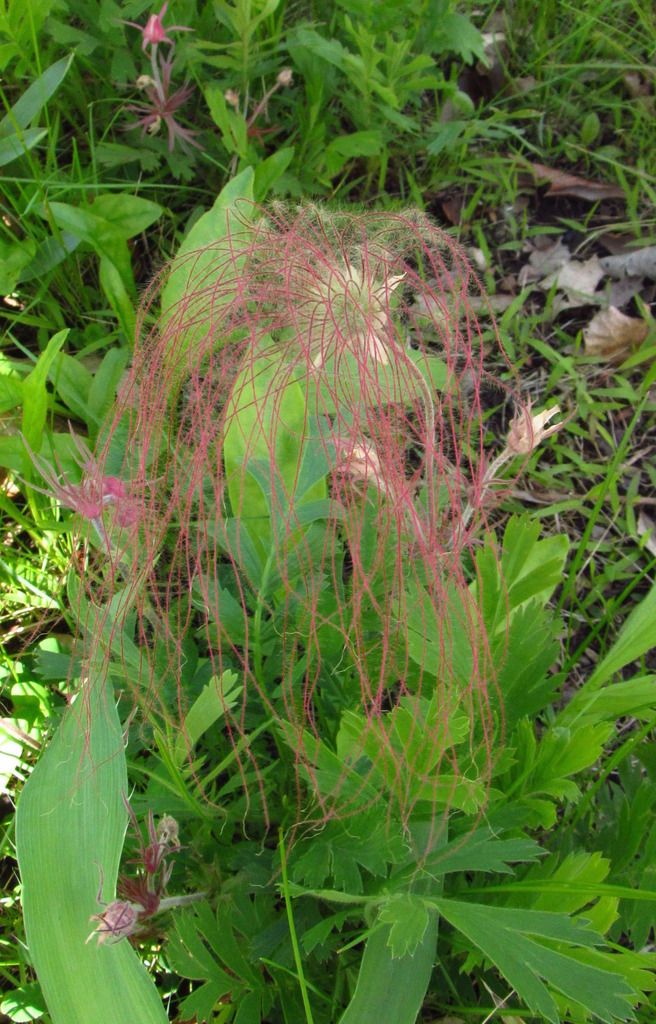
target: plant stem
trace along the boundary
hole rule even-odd
[[[264,566],[257,596],[257,603],[253,621],[253,650],[256,678],[261,686],[263,683],[263,657],[261,641],[262,618],[264,610],[264,600],[272,567],[276,552],[275,543],[272,543],[271,549]]]
[[[313,1017],[306,984],[304,976],[302,959],[296,933],[288,884],[286,857],[282,830],[279,830],[279,850],[282,878],[282,886],[293,953],[307,1024],[314,1024]]]
[[[206,898],[207,892],[199,892],[197,893],[187,894],[179,896],[166,897],[161,899],[158,908],[158,913],[174,908],[188,905]]]

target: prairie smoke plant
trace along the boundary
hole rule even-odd
[[[178,838],[178,823],[170,816],[164,816],[155,829],[153,813],[149,810],[147,826],[149,841],[148,845],[144,844],[135,815],[127,800],[124,799],[133,826],[137,833],[139,844],[138,868],[134,877],[119,876],[117,887],[119,898],[109,903],[100,913],[93,915],[90,920],[98,923],[86,941],[96,937],[99,945],[135,935],[149,918],[163,911],[183,906],[204,898],[205,893],[196,893],[168,898],[165,893],[173,868],[167,858],[181,850]],[[102,878],[97,902],[101,904]]]
[[[141,127],[143,132],[152,135],[158,134],[164,124],[168,134],[168,148],[171,153],[174,149],[178,140],[183,147],[190,145],[200,149],[202,148],[195,138],[196,132],[181,125],[176,119],[177,112],[187,101],[193,93],[193,87],[186,84],[171,93],[172,61],[170,57],[165,58],[160,54],[153,53],[152,76],[148,75],[140,76],[136,84],[142,90],[148,101],[128,105],[127,110],[138,115],[136,122],[126,126],[126,131]]]
[[[437,825],[450,806],[475,812],[483,806],[494,724],[500,714],[482,619],[465,567],[496,494],[488,487],[484,421],[487,384],[480,322],[472,310],[479,285],[464,252],[422,214],[327,213],[312,206],[293,210],[281,206],[232,218],[227,234],[213,248],[173,266],[171,280],[188,282],[181,298],[137,344],[129,385],[107,434],[126,432],[126,479],[147,475],[156,482],[140,499],[141,544],[134,571],[141,676],[125,668],[138,699],[171,723],[191,756],[195,741],[184,726],[190,697],[184,690],[189,650],[205,667],[222,710],[218,754],[240,779],[257,823],[271,821],[267,782],[273,770],[282,792],[294,793],[293,821],[376,815],[405,828],[415,812]],[[195,775],[193,784],[211,801],[219,800],[217,788]],[[491,315],[483,326],[495,337]],[[88,657],[103,660],[93,645]]]

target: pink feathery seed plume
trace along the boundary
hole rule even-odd
[[[155,481],[139,493],[140,551],[134,563],[141,673],[135,698],[183,721],[187,697],[181,688],[176,710],[159,695],[164,671],[181,680],[191,639],[208,659],[225,711],[223,741],[231,749],[246,793],[267,821],[266,778],[272,767],[273,743],[249,738],[253,720],[267,719],[276,737],[276,770],[294,777],[299,820],[356,816],[375,806],[386,816],[406,822],[418,804],[431,809],[436,826],[449,804],[481,806],[482,795],[467,790],[466,774],[492,761],[495,684],[481,618],[462,564],[500,491],[491,489],[485,438],[484,392],[492,380],[485,369],[482,330],[471,299],[481,288],[462,249],[422,214],[328,213],[313,207],[274,207],[238,223],[211,249],[185,258],[186,294],[137,344],[129,381],[106,436],[120,434],[126,455],[123,478]],[[144,325],[158,300],[165,274],[149,291],[142,315]],[[453,719],[468,722],[469,741],[459,746],[450,734]],[[239,677],[237,704],[223,693],[223,672]],[[157,621],[157,652],[148,639]],[[488,339],[495,331],[491,316],[485,324]]]

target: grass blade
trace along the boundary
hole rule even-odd
[[[423,1003],[430,980],[435,959],[439,916],[432,912],[422,939],[413,953],[394,958],[389,943],[392,926],[384,925],[376,928],[368,937],[357,980],[355,992],[339,1024],[380,1024],[385,1021],[392,1021],[396,1024],[415,1024]]]

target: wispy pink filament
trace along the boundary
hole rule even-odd
[[[210,658],[214,676],[236,670],[242,689],[236,707],[225,709],[219,746],[233,748],[245,788],[267,816],[266,777],[273,759],[287,756],[296,776],[298,815],[314,818],[356,814],[380,796],[387,813],[406,821],[420,799],[440,814],[446,788],[463,776],[462,758],[484,775],[491,744],[490,673],[480,619],[464,566],[486,510],[483,392],[487,385],[482,334],[470,297],[480,289],[462,249],[419,214],[325,214],[313,208],[280,209],[237,223],[212,251],[189,257],[182,266],[190,281],[184,299],[151,329],[162,282],[154,284],[143,310],[141,337],[106,450],[120,442],[126,452],[123,478],[155,481],[140,494],[133,551],[122,554],[116,577],[135,594],[137,618],[134,640],[141,654],[140,700],[169,717],[174,711],[158,700],[162,674],[183,678],[192,636]],[[300,465],[281,475],[278,460],[309,442],[325,462],[329,511],[318,529],[308,532],[298,480]],[[272,493],[270,541],[259,549],[268,579],[264,590],[249,568],[251,541],[241,529],[261,513],[261,492],[246,471],[252,458]],[[349,703],[364,724],[346,765],[327,783],[325,770],[315,763],[313,737],[334,750],[341,715]],[[244,464],[229,469],[223,449],[239,396],[252,395],[249,426],[243,429]],[[404,756],[392,729],[393,709],[415,709]],[[460,748],[444,739],[456,711],[471,719],[471,739]],[[270,722],[268,743],[247,741],[256,710]],[[412,740],[427,736],[437,755],[428,770]],[[437,700],[438,720],[427,727],[420,710],[431,697]],[[290,388],[304,396],[300,420],[290,416]],[[177,714],[182,721],[190,699],[180,685]],[[464,649],[471,652],[467,668],[457,663]],[[242,506],[229,508],[240,491]],[[276,369],[265,379],[266,362]],[[418,797],[417,777],[426,784]]]

